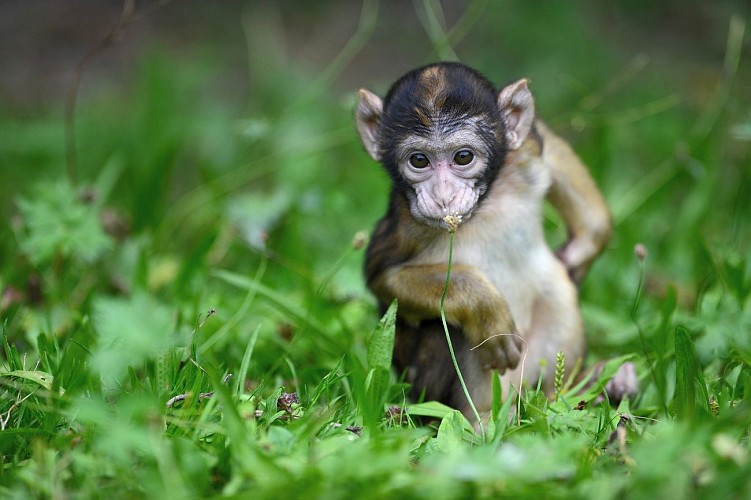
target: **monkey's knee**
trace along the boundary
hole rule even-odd
[[[405,381],[411,385],[409,396],[415,402],[422,397],[426,400],[433,400],[449,404],[456,378],[456,374],[452,364],[441,322],[431,321],[424,321],[417,325],[407,323],[402,320],[398,320],[394,352],[394,365],[398,373],[405,375]],[[456,345],[462,342],[460,335],[452,334],[452,342]]]
[[[409,397],[414,400],[438,401],[459,410],[472,421],[474,416],[450,355],[442,323],[437,321],[422,321],[419,325],[412,325],[398,321],[394,355],[394,364],[399,373],[405,375],[405,379],[411,386]],[[495,371],[484,369],[477,352],[471,350],[471,345],[460,329],[452,327],[450,331],[450,337],[459,367],[474,404],[480,413],[488,412],[492,403],[492,381]]]

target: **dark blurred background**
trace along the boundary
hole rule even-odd
[[[547,93],[565,77],[587,82],[592,75],[618,71],[641,56],[651,72],[658,73],[668,65],[664,77],[681,86],[675,90],[689,90],[688,98],[701,100],[718,77],[718,64],[724,57],[730,15],[748,16],[749,2],[742,0],[648,2],[644,0],[601,2],[593,0],[576,2],[468,1],[441,2],[446,24],[452,27],[471,4],[478,4],[478,19],[455,48],[464,61],[500,78],[512,79],[526,73],[538,78],[554,77],[553,86],[546,81],[534,82]],[[132,20],[116,42],[97,53],[85,74],[83,92],[100,85],[125,87],[145,52],[157,46],[177,58],[215,57],[223,66],[215,91],[243,103],[252,98],[253,75],[248,72],[249,49],[258,64],[250,73],[263,71],[263,64],[285,65],[292,71],[315,76],[351,39],[357,28],[363,4],[346,0],[256,2],[183,0],[170,2],[138,1]],[[55,104],[64,94],[76,65],[121,18],[123,2],[116,0],[4,0],[0,4],[0,94],[4,105],[16,109],[38,108]],[[421,22],[421,2],[388,0],[380,2],[372,31],[362,47],[334,81],[336,90],[345,91],[364,85],[375,85],[381,88],[412,67],[438,58]]]

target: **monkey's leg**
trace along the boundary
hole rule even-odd
[[[402,321],[397,323],[397,329],[394,354],[394,364],[399,374],[405,373],[407,381],[411,384],[410,398],[415,402],[423,395],[425,401],[435,400],[462,411],[467,418],[474,421],[474,416],[462,388],[450,355],[443,327],[440,320],[427,320],[413,326]],[[477,351],[471,351],[472,346],[459,328],[448,326],[452,344],[461,371],[477,409],[482,414],[490,410],[492,399],[492,380],[493,370],[484,369]]]
[[[567,378],[586,355],[586,346],[582,321],[579,311],[577,294],[573,285],[565,280],[559,279],[547,284],[551,287],[556,284],[556,288],[549,288],[553,293],[541,294],[538,298],[533,310],[532,325],[526,337],[528,344],[528,351],[523,353],[523,361],[518,368],[503,375],[504,398],[508,393],[511,385],[518,388],[521,382],[527,386],[536,386],[541,377],[543,390],[550,396],[554,395],[554,384],[557,354],[563,351],[565,359],[565,373]],[[624,363],[605,386],[605,391],[610,401],[616,404],[624,398],[637,394],[639,390],[639,382],[633,363]],[[579,379],[585,378],[596,379],[604,366],[604,361],[579,375]],[[522,364],[525,369],[521,375]],[[560,273],[565,273],[561,268]]]
[[[541,121],[537,121],[536,126],[544,143],[543,160],[550,169],[552,180],[552,184],[547,196],[562,216],[568,229],[569,239],[556,253],[565,265],[571,278],[578,284],[584,277],[593,260],[601,253],[610,237],[612,229],[611,217],[605,201],[586,167],[568,144],[555,134]]]
[[[607,396],[608,401],[615,407],[625,398],[631,398],[637,395],[640,390],[640,384],[634,363],[630,362],[626,362],[620,366],[611,379],[606,383],[603,394],[596,398],[595,404],[599,403]],[[603,369],[606,361],[602,361],[597,363],[583,374],[579,379],[590,379],[588,383],[581,391],[585,391],[592,385],[599,376]]]
[[[579,310],[577,291],[562,265],[556,261],[548,280],[540,285],[544,293],[538,294],[534,303],[528,330],[522,333],[526,341],[526,348],[522,353],[522,361],[517,368],[502,375],[503,397],[508,395],[512,386],[518,391],[521,384],[528,387],[536,387],[541,380],[541,387],[549,396],[553,396],[556,361],[556,356],[560,351],[564,354],[566,374],[570,374],[586,353],[586,346],[582,321]]]

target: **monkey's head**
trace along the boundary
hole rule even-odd
[[[382,163],[390,175],[396,191],[406,196],[413,216],[418,222],[437,227],[445,227],[444,216],[458,215],[465,219],[472,215],[504,163],[507,151],[519,148],[529,133],[534,117],[534,102],[525,80],[520,80],[497,92],[489,81],[479,73],[459,63],[438,63],[411,71],[396,82],[383,100],[368,90],[360,90],[356,113],[357,127],[363,143],[370,156]]]

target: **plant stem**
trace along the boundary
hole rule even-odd
[[[446,279],[443,290],[440,303],[440,308],[441,318],[451,358],[461,386],[480,428],[481,433],[484,443],[485,439],[485,431],[479,413],[476,408],[470,395],[457,361],[447,324],[445,313],[445,301],[447,294],[450,280],[452,259],[453,257],[454,231],[449,231],[449,252]]]

